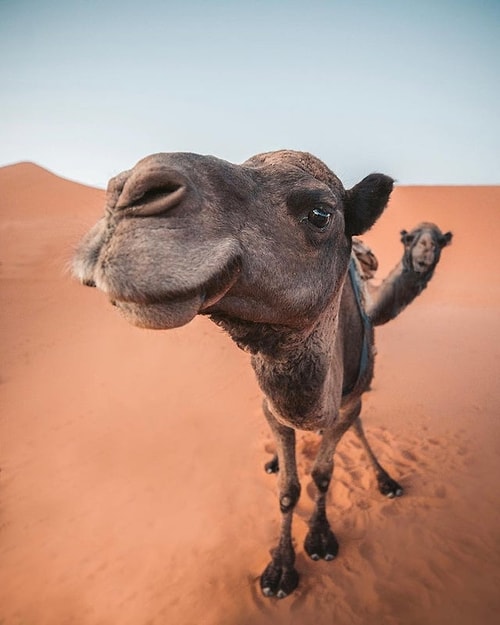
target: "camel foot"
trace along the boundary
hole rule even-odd
[[[280,472],[279,471],[279,464],[278,457],[275,455],[270,461],[265,464],[265,472],[271,474]]]
[[[399,497],[403,495],[403,488],[385,472],[378,474],[377,480],[379,492],[383,495],[389,498]]]
[[[304,548],[306,552],[312,560],[316,561],[323,559],[326,561],[331,561],[337,556],[339,549],[338,541],[327,523],[323,523],[320,525],[314,525],[307,534],[304,544]]]
[[[266,597],[275,597],[279,599],[285,598],[297,588],[299,580],[299,575],[295,568],[291,567],[285,567],[272,560],[261,576],[260,580],[260,584],[262,592]]]

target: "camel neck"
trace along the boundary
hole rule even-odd
[[[271,325],[252,323],[213,315],[212,320],[225,329],[240,348],[252,354],[252,364],[259,385],[273,408],[273,412],[291,427],[314,430],[324,427],[327,419],[335,412],[331,408],[332,400],[340,404],[340,396],[336,399],[332,399],[333,389],[341,384],[335,385],[333,378],[341,377],[341,371],[331,371],[331,363],[335,360],[334,353],[338,346],[336,339],[338,324],[337,306],[331,306],[328,310],[324,311],[312,328],[300,330]]]
[[[235,318],[221,314],[211,314],[210,319],[225,330],[240,349],[248,352],[254,356],[258,355],[270,361],[277,361],[286,360],[292,355],[301,350],[315,328],[297,329],[279,325],[253,322]]]
[[[434,268],[428,272],[420,274],[412,270],[411,265],[403,260],[399,262],[389,275],[372,294],[372,303],[368,312],[370,318],[375,325],[381,325],[394,318],[402,312],[426,287],[433,274]]]

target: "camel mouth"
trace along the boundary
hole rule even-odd
[[[238,280],[241,272],[241,263],[239,258],[234,258],[227,263],[225,267],[203,285],[189,290],[165,293],[160,296],[148,297],[134,299],[122,297],[118,294],[110,295],[110,301],[124,316],[131,323],[137,326],[150,329],[170,329],[185,325],[198,314],[202,314],[222,300]]]
[[[226,265],[223,271],[218,273],[216,277],[207,283],[203,293],[203,303],[200,312],[203,312],[212,307],[222,300],[235,284],[240,276],[241,272],[241,262],[239,258],[235,258]]]
[[[428,262],[420,260],[421,261],[417,260],[418,261],[414,261],[413,265],[415,273],[424,273],[430,270],[432,267],[434,263],[432,262]]]

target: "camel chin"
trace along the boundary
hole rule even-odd
[[[114,300],[113,303],[118,309],[124,318],[130,323],[141,328],[163,330],[176,328],[188,324],[200,311],[203,304],[203,297],[199,294],[188,299],[182,300],[169,301],[150,303],[138,303],[127,301]]]

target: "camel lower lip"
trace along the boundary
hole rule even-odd
[[[114,300],[114,304],[129,322],[139,327],[151,329],[171,329],[185,325],[197,315],[202,305],[202,301],[201,294],[182,301],[178,301],[155,303],[150,304],[129,302],[129,301]]]

